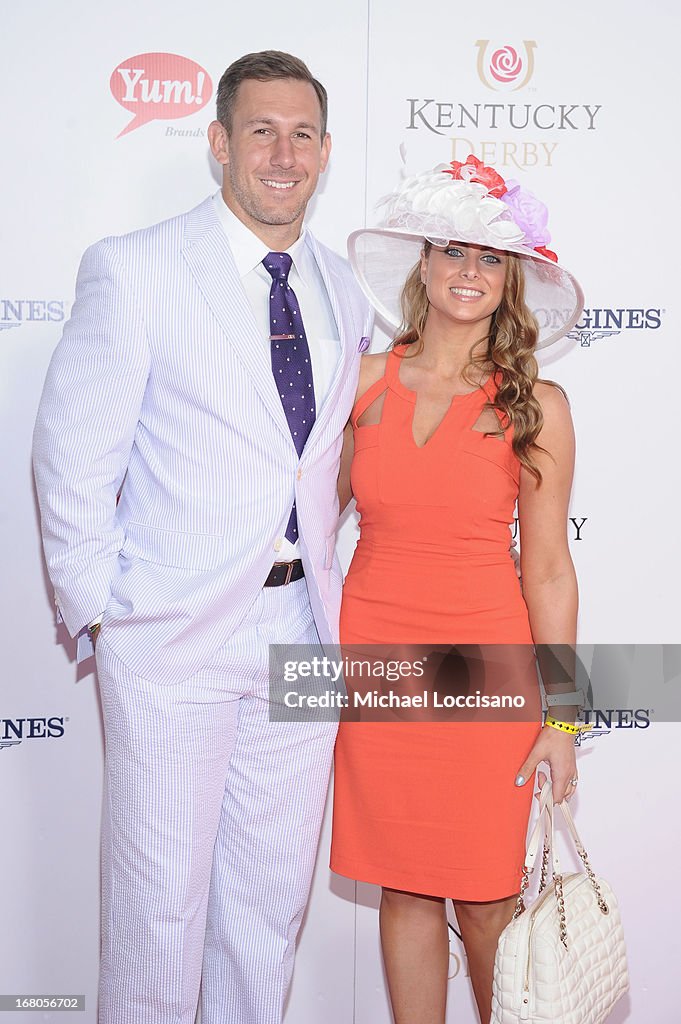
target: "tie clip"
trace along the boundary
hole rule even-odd
[[[296,340],[296,334],[280,334],[278,335],[270,335],[270,340],[275,340],[279,341],[284,340]]]

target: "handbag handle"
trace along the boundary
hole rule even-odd
[[[552,806],[552,790],[549,782],[546,782],[542,788],[539,800],[539,815],[528,841],[524,866],[527,871],[531,873],[534,867],[535,862],[539,847],[539,842],[541,835],[546,840],[549,836],[548,828],[549,822],[547,815],[547,809],[550,803]]]
[[[547,780],[541,789],[539,803],[539,815],[528,841],[523,869],[521,886],[513,917],[513,921],[525,910],[524,895],[529,884],[529,877],[533,870],[538,852],[540,836],[544,838],[543,849],[542,872],[539,891],[545,887],[549,855],[552,862],[552,878],[558,906],[560,926],[560,938],[567,949],[567,937],[562,883],[563,879],[554,831],[554,806],[551,781]],[[587,853],[577,831],[572,814],[566,801],[562,801],[556,805],[561,811],[577,853],[584,865],[589,882],[594,890],[599,908],[603,914],[609,914],[609,908],[601,893],[597,878],[591,867]]]
[[[596,877],[593,871],[585,848],[578,834],[574,820],[567,801],[562,801],[557,805],[561,811],[569,832],[574,843],[577,852],[584,865],[586,873],[595,892],[599,908],[605,916],[610,912],[607,903],[603,897]]]
[[[539,891],[541,892],[545,886],[549,852],[551,848],[552,827],[552,790],[548,781],[542,788],[539,798],[539,814],[534,826],[527,844],[526,855],[522,871],[522,880],[513,917],[514,921],[525,909],[524,896],[529,884],[530,875],[533,871],[539,848],[540,838],[543,838],[543,850],[541,880]],[[548,811],[549,803],[551,804],[551,811]],[[551,814],[551,821],[547,815]]]

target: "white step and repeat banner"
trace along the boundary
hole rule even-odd
[[[98,835],[101,795],[102,738],[92,662],[76,667],[73,642],[54,623],[51,594],[42,563],[29,459],[32,426],[46,368],[70,308],[77,265],[85,246],[108,233],[121,233],[189,209],[218,186],[204,131],[213,116],[215,86],[226,65],[244,52],[277,47],[300,55],[329,88],[333,156],[310,215],[317,236],[342,252],[348,231],[374,220],[374,204],[404,173],[472,154],[535,191],[550,205],[553,247],[584,284],[587,310],[571,337],[544,355],[544,374],[560,382],[570,395],[578,437],[578,465],[568,527],[581,587],[580,641],[636,645],[678,642],[679,492],[677,455],[679,309],[677,180],[679,173],[677,54],[681,23],[674,0],[643,5],[626,0],[565,5],[489,0],[483,5],[444,4],[441,0],[348,0],[338,5],[292,0],[282,7],[130,0],[100,6],[80,0],[15,5],[3,14],[2,245],[0,256],[0,410],[3,488],[2,683],[0,706],[0,994],[85,993],[85,1012],[1,1012],[0,1021],[94,1022],[96,1018],[98,923]],[[612,1016],[614,1024],[672,1020],[679,1016],[674,971],[681,955],[676,868],[681,852],[673,807],[678,803],[678,724],[657,723],[653,696],[640,701],[635,719],[612,709],[610,733],[582,747],[576,812],[596,870],[607,876],[620,898],[630,954],[631,991]],[[377,890],[329,875],[327,819],[286,1018],[288,1024],[388,1024],[390,1018],[378,948]],[[449,1021],[476,1021],[461,942],[452,930]],[[340,548],[347,564],[355,540],[352,518],[343,523]]]

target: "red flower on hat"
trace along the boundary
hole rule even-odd
[[[544,247],[535,247],[534,251],[546,257],[554,262],[558,263],[558,257],[556,253]]]
[[[505,181],[494,169],[485,165],[471,153],[465,162],[452,161],[450,165],[452,169],[447,168],[443,172],[451,175],[454,179],[480,183],[487,189],[490,195],[496,198],[501,198],[507,190]]]

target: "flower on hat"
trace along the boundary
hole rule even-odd
[[[544,247],[537,246],[535,249],[536,252],[557,263],[558,261],[558,257],[556,253]]]
[[[545,248],[551,237],[547,227],[548,211],[545,205],[516,181],[506,181],[492,168],[470,154],[465,162],[455,161],[405,179],[396,191],[385,197],[379,204],[387,207],[384,227],[420,234],[435,244],[441,245],[452,239],[499,248],[521,245],[557,263],[557,255]]]
[[[443,173],[448,174],[455,180],[464,181],[470,184],[479,183],[485,188],[489,196],[500,199],[508,208],[516,225],[524,234],[523,242],[541,254],[557,263],[557,255],[544,247],[551,237],[547,229],[548,217],[548,209],[532,193],[522,187],[518,182],[511,180],[507,182],[491,167],[485,165],[471,153],[465,162],[452,161],[449,168],[445,168]]]
[[[384,198],[380,204],[387,207],[383,226],[420,234],[436,244],[444,244],[452,238],[484,244],[494,248],[502,248],[520,243],[524,233],[514,222],[508,207],[499,199],[491,195],[486,184],[446,176],[441,172],[448,169],[441,165],[432,170],[406,178],[395,192]]]
[[[502,200],[510,210],[514,221],[524,232],[526,245],[534,249],[540,246],[544,246],[552,239],[547,229],[548,217],[548,211],[546,206],[532,193],[522,188],[518,182],[510,180],[507,184],[507,190],[504,194]]]
[[[507,190],[506,181],[492,168],[485,165],[471,153],[465,162],[452,161],[449,168],[445,168],[443,173],[450,174],[453,179],[469,182],[476,182],[482,184],[490,195],[496,198],[501,198]]]

